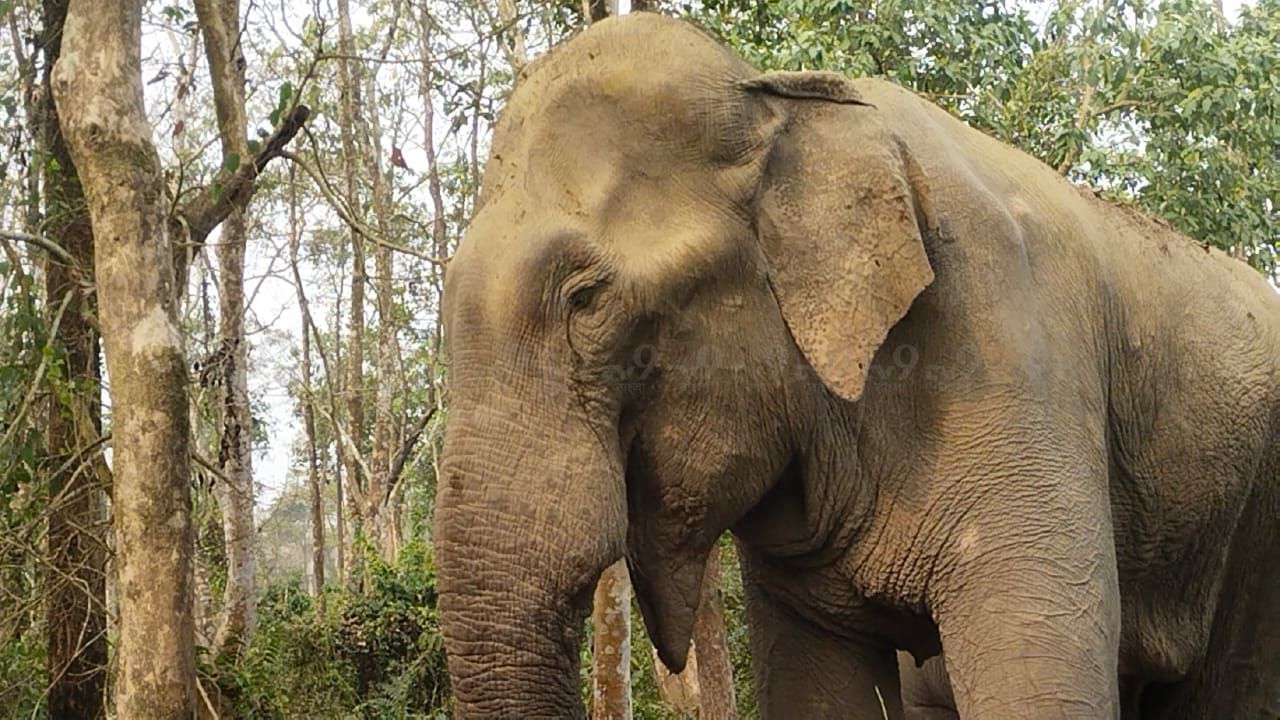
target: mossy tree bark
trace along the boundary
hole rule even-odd
[[[144,110],[140,60],[141,0],[71,0],[68,10],[61,55],[53,70],[53,91],[64,133],[83,186],[95,239],[95,269],[100,325],[111,384],[115,523],[118,568],[119,632],[116,710],[118,717],[191,718],[195,709],[195,675],[192,556],[186,368],[177,319],[173,266],[160,167]]]

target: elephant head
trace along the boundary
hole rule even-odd
[[[762,502],[832,406],[859,400],[877,346],[933,277],[920,236],[929,212],[914,165],[876,110],[862,102],[850,81],[829,73],[760,73],[696,29],[679,21],[641,14],[599,23],[538,61],[522,75],[495,130],[478,211],[447,271],[444,312],[450,361],[450,401],[435,526],[442,625],[460,714],[580,716],[577,666],[579,634],[598,574],[625,553],[648,629],[666,665],[683,668],[705,559],[716,538]],[[806,513],[813,497],[765,511]]]

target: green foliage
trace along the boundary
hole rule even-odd
[[[30,389],[42,362],[47,361],[45,371],[47,377],[51,366],[57,373],[57,358],[52,356],[53,349],[47,346],[47,333],[44,319],[37,304],[31,277],[20,268],[0,259],[0,500],[0,516],[16,520],[26,503],[15,502],[17,493],[35,478],[38,458],[42,450],[43,438],[38,420],[39,411],[31,405]]]
[[[405,547],[394,565],[375,561],[368,566],[368,587],[365,593],[330,585],[323,594],[324,611],[318,611],[299,574],[268,585],[258,603],[259,625],[246,655],[238,665],[207,668],[232,704],[235,717],[248,719],[305,717],[389,719],[447,717],[449,697],[442,642],[437,623],[433,563],[425,545],[414,542]]]
[[[45,706],[44,690],[47,686],[45,628],[42,616],[37,612],[29,616],[32,621],[13,636],[8,635],[9,628],[0,629],[0,638],[5,639],[0,644],[0,706],[3,716],[19,718],[30,717],[41,717]],[[8,624],[8,619],[2,619],[3,623]]]
[[[36,301],[32,277],[21,267],[0,258],[0,589],[0,703],[0,707],[28,717],[43,707],[43,693],[48,681],[45,669],[44,616],[39,597],[39,557],[47,492],[39,474],[44,450],[42,394],[33,392],[43,360],[45,381],[60,374],[59,357],[47,344],[47,328]]]
[[[272,126],[277,126],[279,125],[285,111],[290,107],[294,92],[294,88],[291,82],[285,81],[278,90],[277,103],[269,115],[269,119]]]

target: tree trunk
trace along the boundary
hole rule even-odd
[[[341,331],[342,327],[341,298],[340,292],[335,299],[332,315],[332,332],[334,339],[334,361],[331,366],[326,363],[325,372],[326,384],[330,411],[331,431],[335,436],[334,446],[335,510],[336,557],[338,582],[345,587],[350,579],[348,560],[348,534],[346,528],[346,510],[344,473],[347,467],[347,457],[341,437],[339,401],[334,391],[335,386],[340,382],[339,377],[343,364]],[[322,362],[325,356],[321,354]]]
[[[48,627],[47,667],[49,675],[48,710],[51,717],[100,718],[105,717],[106,643],[105,582],[105,496],[93,470],[100,450],[88,448],[101,436],[99,339],[89,320],[95,313],[94,296],[79,284],[90,281],[93,264],[93,235],[76,169],[61,132],[51,93],[50,69],[58,59],[67,7],[63,0],[45,0],[43,11],[44,74],[34,135],[41,139],[43,150],[57,165],[45,164],[45,233],[62,247],[75,263],[74,268],[51,256],[45,267],[46,297],[50,307],[60,307],[70,293],[65,310],[52,343],[65,358],[60,391],[49,392],[45,439],[49,472],[48,549],[52,571],[45,575],[46,616]]]
[[[398,549],[391,524],[395,521],[389,508],[391,487],[396,483],[391,474],[391,468],[397,424],[392,410],[392,396],[402,390],[394,384],[396,347],[398,342],[396,328],[397,324],[393,282],[394,261],[390,248],[379,245],[374,251],[376,304],[378,316],[376,331],[376,381],[372,438],[372,471],[367,479],[364,502],[364,524],[376,549],[384,559],[392,560]],[[371,181],[373,200],[372,207],[379,232],[385,236],[389,229],[389,203],[387,181],[376,158],[381,150],[375,126],[365,125],[365,152]],[[372,96],[372,84],[366,87],[367,96]]]
[[[392,398],[405,391],[395,379],[398,356],[398,322],[393,279],[394,257],[389,246],[378,244],[373,250],[375,269],[374,286],[377,317],[373,411],[370,454],[363,482],[356,490],[361,522],[371,544],[383,558],[391,560],[398,549],[394,513],[389,506],[392,491],[398,478],[392,462],[403,442],[403,422],[401,416],[393,411]],[[349,162],[362,158],[370,192],[370,209],[379,235],[386,238],[392,230],[390,220],[392,211],[391,178],[385,170],[379,117],[377,112],[364,112],[364,102],[376,104],[377,97],[373,74],[350,51],[344,60],[351,89],[350,102],[345,108],[344,124],[349,122],[356,152],[347,156]],[[344,16],[342,32],[349,48],[352,42],[348,14]],[[378,59],[385,59],[390,48],[389,41],[382,46]],[[355,177],[352,170],[347,178]]]
[[[519,25],[518,11],[514,0],[497,0],[497,6],[502,27],[503,47],[513,75],[518,75],[528,61],[528,55],[524,35]],[[422,13],[426,14],[425,5]]]
[[[591,717],[596,720],[629,720],[631,716],[630,667],[630,625],[631,587],[625,560],[619,560],[603,572],[595,588],[592,618],[593,634],[592,655],[593,659],[592,676],[593,689]]]
[[[335,451],[334,477],[335,481],[335,517],[336,567],[339,583],[345,585],[348,581],[346,526],[344,498],[344,481],[343,474],[344,462],[340,444],[338,442]]]
[[[729,720],[736,717],[731,657],[727,646],[724,622],[724,609],[720,589],[720,548],[717,544],[711,552],[704,577],[699,607],[695,615],[693,635],[697,658],[698,707],[700,720]]]
[[[221,426],[218,461],[223,476],[213,486],[220,506],[227,556],[227,574],[222,607],[214,642],[216,650],[237,658],[250,639],[255,621],[254,583],[256,572],[254,545],[256,530],[253,518],[252,435],[247,380],[248,351],[245,331],[244,263],[248,220],[244,206],[232,210],[223,223],[216,251],[219,279],[219,334],[220,416]],[[239,8],[237,0],[195,0],[195,6],[208,60],[225,169],[240,163],[248,160],[245,108],[245,62],[240,47]]]
[[[697,655],[691,644],[685,670],[679,674],[673,673],[662,663],[655,648],[652,652],[656,682],[661,699],[678,714],[683,717],[694,717],[698,711],[699,697],[697,662]]]
[[[696,714],[702,720],[730,720],[737,717],[732,674],[732,664],[726,641],[723,603],[720,593],[720,549],[717,544],[710,554],[701,590],[699,606],[695,614],[693,637],[685,669],[679,674],[670,673],[654,651],[654,665],[660,693],[664,701],[679,713],[690,716]]]
[[[53,90],[68,145],[84,189],[96,241],[95,264],[100,324],[111,383],[114,488],[119,594],[119,632],[116,710],[118,717],[190,718],[195,710],[195,668],[191,555],[193,541],[191,524],[186,369],[176,310],[172,257],[166,219],[161,172],[143,105],[140,50],[141,0],[71,0],[63,35],[63,53],[53,69]]]
[[[314,412],[314,399],[311,371],[311,332],[312,320],[299,266],[298,253],[300,238],[295,171],[295,166],[289,165],[289,204],[288,217],[290,237],[290,264],[295,284],[296,294],[302,316],[301,333],[301,399],[306,445],[308,487],[310,491],[311,556],[310,591],[315,596],[319,596],[325,581],[324,542],[324,509],[316,440]]]
[[[361,508],[364,489],[368,480],[360,465],[363,453],[365,387],[363,372],[364,298],[367,275],[363,237],[353,230],[351,234],[352,252],[352,269],[347,350],[345,357],[346,434],[347,440],[343,453],[346,463],[347,484],[345,489],[359,521],[363,513]],[[348,0],[339,0],[339,50],[343,57],[339,64],[341,101],[340,108],[340,125],[346,200],[350,207],[361,207],[358,198],[357,119],[359,86]],[[353,551],[351,570],[357,583],[361,582],[363,564],[358,553]],[[357,523],[357,533],[362,529],[363,523]]]

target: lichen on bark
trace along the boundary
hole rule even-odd
[[[186,369],[176,318],[172,257],[163,203],[162,180],[143,107],[140,52],[141,0],[104,3],[93,0],[73,0],[69,5],[63,39],[63,53],[53,70],[52,88],[71,155],[80,174],[96,242],[95,263],[99,317],[110,384],[114,483],[113,506],[117,547],[119,628],[116,712],[119,717],[190,718],[195,710],[195,671]]]

